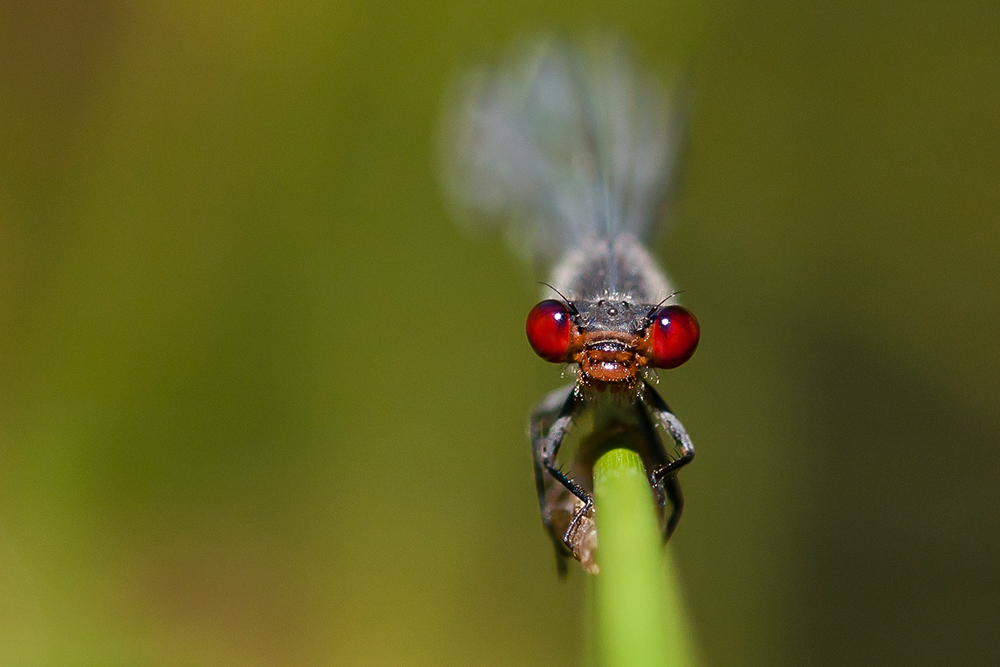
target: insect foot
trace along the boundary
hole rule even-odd
[[[598,545],[594,508],[585,509],[583,501],[579,501],[576,507],[576,516],[564,538],[564,542],[571,552],[574,558],[579,561],[583,569],[590,574],[597,574],[600,570],[595,558]]]

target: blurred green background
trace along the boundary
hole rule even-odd
[[[681,67],[694,89],[685,184],[669,233],[656,247],[704,328],[700,353],[659,385],[699,446],[698,460],[683,474],[688,510],[673,543],[706,665],[992,665],[1000,662],[999,346],[1000,6],[995,2],[591,2],[251,2],[2,0],[0,18],[0,665],[572,665],[581,661],[583,574],[559,583],[534,498],[525,422],[532,403],[563,380],[525,345],[522,319],[538,297],[537,274],[514,259],[498,239],[468,239],[447,218],[435,178],[434,137],[445,89],[465,64],[498,54],[516,37],[540,29],[614,28],[632,40],[647,66],[665,76]]]

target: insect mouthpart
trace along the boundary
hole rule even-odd
[[[580,359],[580,367],[581,379],[588,384],[622,386],[630,385],[635,381],[638,368],[637,350],[631,341],[625,341],[618,338],[606,338],[589,342],[585,346]]]

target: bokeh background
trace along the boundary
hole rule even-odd
[[[444,92],[464,64],[495,56],[520,35],[543,29],[613,29],[629,37],[647,66],[665,76],[681,70],[693,93],[685,181],[668,234],[655,247],[703,325],[702,347],[689,365],[664,375],[661,389],[696,440],[700,455],[683,476],[688,506],[673,548],[706,665],[993,665],[1000,662],[1000,403],[1000,267],[1000,85],[1000,5],[994,2],[642,2],[326,2],[127,0],[0,2],[0,665],[573,665],[581,661],[583,574],[560,583],[535,505],[524,419],[535,400],[563,380],[525,345],[522,319],[538,297],[537,274],[513,258],[499,239],[469,239],[447,219],[434,172],[434,138]]]

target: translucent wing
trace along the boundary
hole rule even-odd
[[[621,42],[594,39],[583,48],[574,48],[562,40],[537,40],[501,65],[475,69],[461,80],[443,128],[443,182],[460,219],[479,225],[502,227],[515,247],[525,254],[547,260],[595,235],[611,240],[625,232],[642,239],[655,217],[670,175],[677,139],[676,118],[655,79],[637,71]]]

